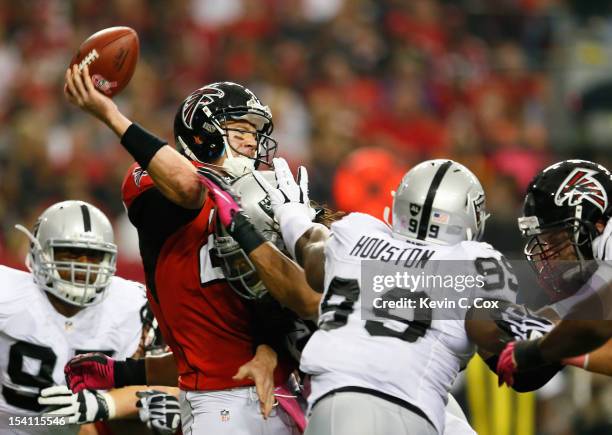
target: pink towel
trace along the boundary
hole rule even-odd
[[[280,386],[275,388],[275,392],[276,398],[279,404],[286,412],[295,422],[297,426],[301,433],[303,433],[305,429],[306,425],[306,421],[304,413],[294,395],[284,386]]]

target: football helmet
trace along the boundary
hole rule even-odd
[[[218,82],[201,87],[190,94],[180,105],[174,120],[174,131],[177,149],[190,159],[202,163],[209,163],[219,158],[225,152],[229,160],[238,158],[247,159],[253,171],[262,163],[270,166],[272,159],[275,155],[277,146],[276,141],[270,137],[273,129],[272,115],[268,106],[264,106],[253,92],[241,85],[230,82]],[[257,152],[255,157],[242,155],[232,148],[238,156],[234,157],[229,150],[228,132],[236,129],[228,129],[223,123],[232,120],[244,120],[254,125],[256,129]]]
[[[477,177],[466,167],[452,160],[436,159],[420,163],[405,174],[397,190],[394,194],[392,209],[392,231],[399,236],[434,243],[451,245],[468,240],[480,240],[484,231],[485,222],[489,215],[485,212],[485,193]]]
[[[235,240],[230,236],[222,225],[217,221],[215,227],[216,232],[214,242],[215,255],[221,260],[221,265],[225,276],[233,290],[241,296],[247,299],[259,299],[268,291],[260,279],[254,266],[248,256]],[[245,213],[249,216],[250,220],[266,239],[276,245],[281,251],[285,250],[279,226],[275,219],[272,211],[268,194],[251,173],[232,180],[231,184],[234,191],[240,198],[241,206]],[[274,171],[261,171],[260,174],[272,185],[276,184]]]
[[[117,247],[114,243],[113,229],[108,219],[99,209],[84,201],[71,200],[54,204],[42,213],[35,225],[32,234],[21,225],[15,226],[30,238],[30,248],[26,258],[26,266],[32,272],[35,283],[42,289],[54,295],[63,301],[76,306],[88,306],[99,302],[110,284],[116,268]],[[90,250],[99,255],[100,261],[96,263],[56,258],[58,249],[69,249]]]
[[[553,300],[558,300],[573,294],[591,275],[595,266],[593,259],[592,244],[593,240],[598,234],[595,224],[599,221],[606,222],[612,213],[612,209],[608,197],[608,192],[612,192],[612,174],[604,167],[592,162],[581,160],[566,160],[550,166],[542,171],[530,182],[525,198],[522,217],[518,218],[518,225],[522,234],[527,240],[524,253],[537,274],[541,284]]]

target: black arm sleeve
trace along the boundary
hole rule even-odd
[[[286,331],[290,329],[291,320],[291,312],[282,308],[280,304],[267,293],[261,299],[250,301],[249,305],[253,316],[253,345],[256,347],[261,344],[266,344],[272,347],[277,353],[281,352],[284,346],[283,338]]]
[[[134,359],[128,358],[124,361],[115,361],[114,372],[114,382],[115,388],[120,388],[131,385],[147,385],[145,359]]]
[[[154,278],[157,259],[163,245],[167,238],[180,228],[195,219],[202,209],[187,209],[177,205],[162,195],[158,188],[152,187],[139,195],[128,208],[128,217],[137,229],[139,238],[139,246],[146,278],[146,284],[153,296],[157,300]]]
[[[532,370],[514,373],[514,383],[512,387],[516,392],[527,392],[536,390],[542,387],[560,371],[564,366],[560,364],[551,364]],[[491,371],[495,373],[499,357],[500,356],[496,355],[486,359],[485,361]]]
[[[128,216],[130,220],[140,232],[151,237],[155,236],[162,241],[164,240],[179,228],[197,217],[201,209],[186,209],[174,203],[165,197],[157,188],[153,187],[141,193],[133,202],[130,206],[128,212]]]
[[[261,344],[266,344],[273,348],[279,356],[284,356],[292,359],[297,363],[299,363],[301,351],[305,345],[308,339],[317,326],[310,322],[306,322],[300,319],[295,313],[288,309],[283,307],[267,293],[262,299],[251,301],[252,305],[251,307],[254,321],[253,332],[253,342],[254,348]]]

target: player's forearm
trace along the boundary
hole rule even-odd
[[[178,386],[178,373],[172,352],[157,356],[147,356],[145,360],[146,379],[148,385],[163,385],[173,387]]]
[[[574,357],[588,353],[598,348],[607,342],[612,335],[612,326],[610,322],[591,320],[563,320],[548,334],[544,337],[540,344],[540,350],[543,359],[550,362],[556,362],[566,358]]]
[[[201,207],[204,201],[204,189],[199,180],[195,167],[190,163],[188,159],[181,155],[171,147],[166,145],[159,150],[154,156],[147,167],[147,171],[162,194],[175,203],[185,208],[197,209]]]
[[[188,160],[162,141],[139,126],[135,124],[119,111],[115,104],[108,104],[103,110],[91,112],[108,126],[121,140],[123,146],[142,167],[148,171],[156,185],[163,195],[177,204],[186,208],[199,208],[203,202],[203,189],[199,181],[194,167]]]
[[[508,339],[507,334],[500,330],[494,321],[480,319],[482,320],[467,320],[465,323],[466,332],[471,341],[477,345],[479,350],[484,359],[493,354],[497,354],[502,351]]]
[[[259,276],[272,296],[282,304],[291,309],[303,318],[316,318],[321,295],[316,292],[308,285],[302,268],[279,251],[269,242],[261,245],[252,251],[249,255],[257,269]]]
[[[116,106],[110,106],[106,112],[98,118],[103,122],[120,138],[122,137],[132,123],[132,121],[130,120],[118,110]]]
[[[589,371],[606,375],[612,376],[612,340],[608,340],[605,344],[592,352],[588,356],[588,364],[586,368]]]
[[[111,390],[107,394],[111,397],[114,403],[114,415],[110,419],[134,418],[137,417],[138,409],[136,405],[137,398],[135,393],[140,390],[145,390],[149,387],[143,386],[130,386]]]
[[[171,201],[182,207],[196,209],[204,203],[204,189],[199,179],[196,169],[187,158],[181,155],[164,141],[137,124],[130,124],[121,137],[121,143],[139,165],[147,171],[162,194]]]
[[[178,388],[167,386],[155,386],[137,385],[111,390],[106,393],[112,398],[114,409],[113,420],[119,419],[134,418],[138,418],[138,408],[136,405],[139,397],[135,394],[139,391],[152,390],[161,391],[174,396],[178,398],[179,392]]]

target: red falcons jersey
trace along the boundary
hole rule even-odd
[[[129,169],[122,186],[122,195],[130,220],[138,229],[140,250],[145,272],[149,300],[164,337],[174,354],[179,375],[179,387],[184,390],[218,390],[254,384],[251,380],[235,381],[231,379],[241,365],[249,361],[254,355],[255,346],[253,313],[248,303],[234,292],[227,282],[212,250],[214,233],[212,222],[213,204],[208,197],[200,210],[184,209],[165,198],[154,185],[150,176],[135,163]],[[276,369],[277,385],[287,380],[287,369]]]

